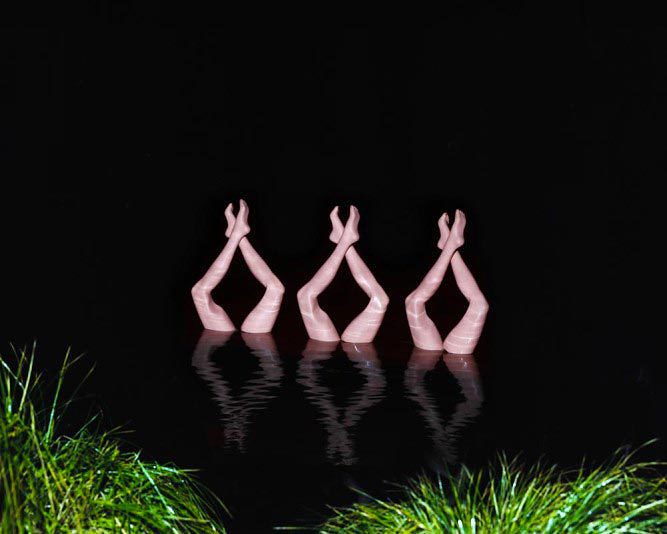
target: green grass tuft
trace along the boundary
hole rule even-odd
[[[196,482],[189,471],[170,466],[142,460],[139,453],[123,452],[113,434],[92,429],[92,419],[71,436],[58,433],[58,425],[69,402],[60,400],[64,376],[73,362],[66,356],[51,399],[45,403],[42,396],[44,389],[41,377],[34,372],[34,347],[32,352],[20,351],[10,360],[0,357],[0,532],[225,532],[218,516],[223,507],[216,498]]]
[[[320,528],[320,532],[328,534],[353,533],[546,533],[579,532],[593,533],[642,532],[664,532],[667,528],[667,482],[657,473],[658,463],[631,463],[631,455],[618,455],[606,465],[593,468],[582,467],[572,472],[563,472],[554,467],[524,467],[516,460],[509,460],[503,456],[491,469],[475,472],[464,469],[457,475],[452,474],[435,481],[422,477],[405,488],[401,499],[394,502],[374,500],[369,504],[358,504],[349,508],[335,509],[333,517]]]

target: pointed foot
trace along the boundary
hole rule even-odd
[[[358,210],[355,206],[350,206],[350,213],[347,221],[342,235],[340,240],[344,240],[350,245],[351,245],[359,240],[358,225],[360,217]]]
[[[240,201],[240,206],[233,229],[231,233],[231,237],[242,238],[250,232],[250,227],[248,223],[248,219],[249,209],[245,201],[242,198]]]
[[[227,227],[224,235],[228,238],[231,236],[236,219],[233,212],[233,204],[229,203],[226,208],[224,212],[227,224]]]
[[[339,214],[339,207],[336,205],[330,214],[330,218],[332,225],[332,230],[330,234],[329,239],[333,242],[337,244],[341,238],[344,231],[344,227],[340,219]]]
[[[464,213],[460,210],[456,210],[456,213],[454,223],[452,225],[450,233],[445,246],[449,246],[457,249],[464,244],[464,231],[466,224],[466,218]]]
[[[438,225],[440,232],[440,237],[438,242],[437,247],[442,250],[450,234],[449,226],[449,216],[445,211],[438,221]]]

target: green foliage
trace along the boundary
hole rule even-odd
[[[405,488],[402,498],[395,502],[374,500],[369,504],[358,504],[346,509],[337,509],[334,516],[320,528],[320,532],[329,534],[350,533],[548,533],[575,532],[579,533],[660,532],[667,530],[667,483],[657,473],[658,463],[631,463],[631,455],[617,455],[606,465],[588,469],[584,466],[572,472],[559,471],[555,466],[548,468],[539,465],[529,468],[502,456],[492,469],[474,472],[464,468],[458,476],[451,474],[437,481],[421,478]]]
[[[72,435],[66,436],[58,432],[58,425],[69,402],[60,400],[64,375],[73,363],[66,355],[50,402],[43,402],[44,383],[34,370],[34,348],[30,354],[20,350],[10,361],[0,357],[0,532],[225,532],[218,516],[222,504],[195,481],[189,472],[172,466],[143,461],[138,453],[123,452],[113,434],[92,429],[94,418]]]

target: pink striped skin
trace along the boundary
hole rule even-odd
[[[284,286],[253,247],[248,238],[243,238],[238,245],[249,269],[254,276],[266,289],[262,299],[246,318],[241,327],[242,332],[253,333],[266,333],[271,332],[280,309],[285,290]],[[225,214],[228,224],[225,236],[231,237],[235,223],[232,204],[228,204]]]
[[[417,288],[407,297],[405,302],[408,321],[415,346],[425,350],[442,350],[463,354],[469,354],[473,352],[481,333],[488,306],[475,281],[463,261],[458,250],[464,244],[465,214],[457,209],[454,223],[451,230],[447,227],[448,217],[445,213],[439,220],[441,235],[438,245],[442,251],[438,259]],[[425,304],[434,294],[440,286],[450,262],[459,287],[470,303],[468,310],[464,317],[443,342],[438,329],[426,313]]]
[[[238,215],[234,217],[232,204],[228,205],[225,211],[228,226],[225,234],[228,240],[222,251],[202,278],[192,289],[193,300],[202,323],[206,329],[221,331],[234,331],[235,327],[223,308],[214,302],[211,296],[211,292],[225,276],[235,252],[239,248],[249,269],[258,281],[266,287],[265,294],[258,304],[250,313],[241,326],[242,332],[255,333],[267,333],[271,331],[279,312],[284,292],[284,286],[253,247],[246,236],[249,232],[247,203],[241,198]]]
[[[463,260],[458,250],[453,256],[451,262],[452,269],[458,288],[469,303],[467,310],[462,318],[446,337],[442,347],[446,352],[456,354],[473,354],[481,335],[489,309],[489,305],[472,274]],[[448,226],[448,216],[445,212],[440,218],[438,222],[441,234],[438,247],[443,249],[450,234]]]
[[[356,282],[368,296],[370,300],[367,306],[347,327],[340,338],[345,342],[354,343],[372,343],[382,323],[389,301],[389,297],[377,281],[368,267],[352,245],[345,254],[345,259]],[[330,217],[332,224],[331,241],[338,243],[343,233],[344,228],[338,214],[338,205],[331,212]]]
[[[328,342],[339,341],[340,338],[336,329],[328,314],[319,306],[318,297],[332,282],[349,248],[359,239],[358,229],[359,213],[355,206],[350,206],[350,215],[337,245],[333,252],[311,279],[297,293],[297,298],[302,318],[308,334],[311,339]]]

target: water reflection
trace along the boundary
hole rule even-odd
[[[330,359],[338,345],[338,342],[325,342],[309,339],[302,353],[303,358],[299,361],[297,382],[305,388],[306,397],[319,410],[327,435],[326,455],[331,463],[341,465],[354,465],[357,461],[354,445],[354,429],[368,409],[383,399],[386,382],[375,346],[371,343],[342,343],[342,347],[348,358],[364,378],[364,383],[360,389],[350,397],[346,405],[337,405],[333,393],[319,378],[319,372],[322,368],[322,362]]]
[[[340,343],[341,348],[351,365],[341,374],[335,363],[327,364],[339,347],[339,342],[324,342],[309,339],[297,364],[296,381],[303,389],[307,400],[317,411],[316,419],[326,432],[325,452],[328,462],[337,465],[353,465],[359,462],[355,441],[358,425],[371,408],[381,402],[386,396],[387,380],[381,361],[373,344]],[[206,330],[201,335],[192,357],[192,365],[211,390],[213,399],[219,409],[225,445],[244,453],[249,426],[258,413],[266,408],[269,401],[277,396],[283,383],[284,371],[274,339],[270,334],[240,334],[247,350],[234,349],[223,359],[214,360],[214,354],[229,342],[231,334]],[[406,398],[414,402],[431,441],[428,455],[430,467],[436,471],[458,463],[460,443],[463,431],[479,415],[484,398],[477,365],[472,355],[457,355],[414,348],[405,370],[389,367],[389,372],[401,372]],[[459,385],[463,397],[448,418],[440,402],[450,396],[451,392],[434,387],[446,372],[441,360]],[[357,377],[361,378],[360,385],[350,394],[344,394],[348,387],[357,382]],[[367,420],[367,427],[372,428],[381,417]]]
[[[213,398],[221,411],[225,446],[235,446],[239,452],[245,452],[245,439],[250,417],[265,408],[269,400],[275,397],[283,375],[281,363],[273,337],[269,334],[258,334],[242,333],[242,338],[249,350],[258,360],[259,368],[254,370],[250,378],[244,381],[239,392],[232,393],[230,385],[212,359],[212,355],[229,341],[232,333],[204,330],[193,353],[192,364],[199,376],[207,383],[213,394]]]
[[[443,459],[448,463],[453,463],[455,458],[455,450],[448,441],[440,412],[437,405],[436,398],[426,385],[425,380],[426,374],[434,369],[442,354],[442,351],[430,351],[415,347],[408,362],[404,378],[404,382],[409,398],[417,403],[419,407],[419,412],[430,431],[430,436],[433,442],[434,454],[437,464]]]
[[[444,467],[441,463],[443,461],[450,465],[457,464],[459,459],[457,443],[460,439],[463,428],[470,424],[479,414],[483,400],[483,394],[477,366],[473,355],[463,355],[445,354],[442,358],[445,364],[458,383],[464,397],[463,401],[457,404],[451,417],[445,426],[437,404],[437,397],[427,386],[425,380],[426,374],[435,369],[442,352],[425,350],[415,347],[408,362],[404,382],[409,398],[418,404],[420,414],[428,427],[433,444],[434,453],[431,467],[438,472]]]
[[[448,369],[456,379],[464,396],[464,400],[456,405],[455,410],[447,424],[445,430],[447,442],[455,443],[460,439],[463,429],[474,421],[480,413],[482,404],[484,400],[483,391],[478,368],[473,355],[467,355],[445,354],[443,359]]]

